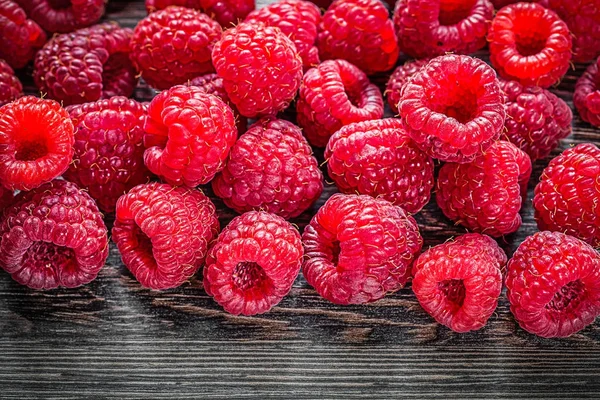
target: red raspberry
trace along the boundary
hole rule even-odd
[[[23,8],[30,18],[38,24],[45,30],[52,33],[66,33],[92,25],[100,20],[105,10],[105,0],[16,0]]]
[[[504,99],[494,70],[482,61],[467,56],[455,55],[447,55],[433,59],[407,82],[403,88],[398,108],[408,133],[421,149],[433,157],[444,161],[455,162],[469,162],[486,150],[500,135],[505,121]]]
[[[571,37],[567,25],[553,12],[536,3],[518,3],[503,8],[497,13],[492,22],[488,36],[491,63],[502,77],[507,79],[516,80],[525,85],[548,87],[559,81],[569,68],[571,57]]]
[[[281,217],[264,212],[251,211],[233,219],[222,232],[209,252],[203,274],[205,291],[211,296],[228,312],[233,314],[253,315],[267,312],[281,301],[290,290],[300,270],[303,254],[302,244],[298,231]]]
[[[47,38],[43,30],[33,21],[28,19],[23,9],[20,8],[18,4],[11,0],[0,0],[0,42],[3,44],[0,47],[0,58],[5,59],[12,68],[18,69],[23,67],[32,59],[37,50],[43,46]]]
[[[446,163],[440,169],[437,183],[436,200],[443,213],[450,219],[474,231],[481,232],[496,237],[515,232],[521,225],[520,209],[524,200],[521,195],[526,196],[527,184],[532,171],[532,165],[528,156],[510,142],[498,141],[487,149],[485,153],[471,162],[466,164]]]
[[[273,115],[286,108],[294,97],[302,79],[302,61],[293,42],[276,27],[271,27],[260,24],[239,23],[239,25],[224,32],[220,40],[215,44],[212,54],[213,61],[217,74],[223,78],[225,88],[231,101],[236,105],[241,114],[250,117]]]
[[[508,273],[506,278],[507,296],[510,302],[511,311],[521,327],[531,333],[544,337],[566,337],[581,330],[593,322],[600,313],[600,255],[590,246],[574,237],[557,232],[545,232],[537,233],[525,239],[516,251],[508,264]]]
[[[174,187],[170,185],[153,182],[136,186],[118,200],[116,207],[116,217],[112,231],[112,238],[121,254],[123,262],[143,287],[160,290],[177,287],[192,277],[204,262],[209,245],[215,238],[219,230],[219,224],[213,203],[200,191],[183,187]]]
[[[76,104],[95,101],[117,95],[130,96],[137,83],[136,71],[128,60],[130,49],[131,29],[121,28],[115,23],[103,23],[89,28],[85,28],[74,32],[55,36],[37,53],[35,60],[34,80],[38,88],[49,97],[61,101],[66,105]]]
[[[575,106],[583,120],[595,126],[600,127],[600,56],[595,62],[591,64],[577,81],[575,88],[573,99]]]
[[[144,79],[149,85],[158,89],[167,89],[175,85],[182,84],[200,75],[214,71],[211,59],[211,52],[215,43],[221,35],[221,28],[218,23],[199,11],[183,7],[173,6],[151,14],[137,24],[131,42],[132,49],[130,57],[133,63]]]
[[[199,0],[205,13],[215,20],[224,28],[229,28],[244,20],[250,12],[252,12],[255,8],[255,0]]]
[[[313,286],[320,295],[331,302],[344,305],[368,303],[382,298],[388,293],[397,291],[403,287],[410,276],[410,265],[422,248],[422,240],[415,220],[400,207],[394,206],[386,200],[365,196],[335,194],[330,197],[305,228],[302,238],[306,256],[303,265],[303,273],[308,283]]]
[[[15,75],[13,70],[7,62],[1,59],[0,60],[0,106],[8,103],[13,101],[19,97],[23,96],[23,88],[21,83]]]
[[[540,181],[535,188],[533,203],[535,210],[535,217],[540,230],[560,231],[579,238],[596,247],[600,246],[600,193],[600,149],[591,143],[583,143],[566,150],[560,155],[551,161],[541,175]]]
[[[572,113],[570,107],[561,99],[547,90],[536,86],[524,86],[516,81],[508,81],[500,80],[500,85],[506,96],[505,104],[507,117],[505,121],[505,129],[502,134],[509,140],[528,154],[532,160],[543,158],[549,155],[551,151],[557,147],[560,139],[567,137],[571,132]]]
[[[377,120],[354,123],[344,126],[330,138],[325,153],[325,158],[328,162],[329,175],[342,193],[360,193],[382,198],[412,213],[420,211],[429,200],[434,181],[434,166],[431,158],[417,148],[403,128],[400,119],[389,119]]]
[[[201,7],[202,0],[145,0],[145,4],[148,15],[156,11],[165,9],[170,6],[179,6],[184,7],[189,9],[202,10],[202,5]]]
[[[493,5],[487,0],[468,0],[464,1],[450,0],[398,0],[395,7],[393,20],[401,51],[415,58],[435,57],[450,52],[465,54],[472,53],[484,47],[486,43],[486,35],[490,21],[493,16]]]
[[[398,107],[397,107],[401,97],[401,90],[411,77],[417,73],[423,66],[427,65],[430,60],[428,59],[423,59],[419,60],[406,61],[404,64],[397,67],[391,75],[388,80],[384,94],[386,95],[389,106],[394,114],[398,114]]]
[[[506,264],[507,256],[492,238],[479,234],[465,234],[455,239],[431,248],[420,255],[414,263],[412,288],[423,309],[440,323],[457,332],[462,333],[483,328],[496,309],[502,286],[502,277],[501,268]]]
[[[389,17],[389,12],[379,0],[336,0],[330,6],[320,22],[317,40],[317,45],[321,59],[344,59],[355,65],[368,74],[390,70],[396,63],[399,52],[397,40],[393,24]]]
[[[287,219],[298,216],[312,205],[319,197],[323,189],[323,175],[308,143],[297,126],[284,120],[266,118],[260,120],[249,128],[236,142],[232,149],[225,168],[211,183],[216,195],[223,199],[226,205],[240,213],[252,210],[263,210],[280,216]]]
[[[325,147],[330,136],[343,126],[353,122],[358,122],[382,118],[384,112],[383,99],[379,90],[359,68],[344,60],[328,60],[307,71],[300,87],[298,100],[296,105],[297,113],[297,122],[302,127],[309,142],[314,146]]]
[[[124,97],[116,96],[110,99],[81,105],[71,106],[67,108],[75,128],[74,160],[64,175],[65,178],[75,183],[80,187],[86,189],[97,202],[100,209],[107,213],[113,213],[118,198],[136,185],[147,182],[149,177],[143,158],[144,148],[142,142],[144,133],[143,128],[146,117],[146,113],[143,106],[135,100],[130,100]]]
[[[159,93],[152,101],[148,109],[148,116],[145,126],[144,145],[146,149],[144,156],[145,163],[149,170],[172,185],[186,185],[192,187],[207,183],[224,167],[227,156],[237,137],[234,117],[230,108],[219,98],[197,87],[179,85]]]
[[[34,289],[52,289],[60,286],[70,288],[86,284],[95,279],[106,261],[109,249],[107,231],[100,212],[92,198],[73,183],[62,180],[54,180],[30,192],[23,192],[16,198],[16,202],[5,211],[0,227],[0,266],[10,274],[15,281]]]
[[[72,160],[74,139],[73,126],[68,114],[56,101],[40,99],[32,96],[25,96],[0,108],[0,183],[5,187],[11,190],[30,190],[54,179],[65,171]]]
[[[301,0],[280,0],[259,10],[254,11],[248,15],[245,22],[254,24],[263,23],[266,25],[277,27],[294,42],[299,55],[302,59],[305,70],[319,63],[319,52],[315,44],[317,36],[317,26],[322,17],[319,8],[310,2]]]

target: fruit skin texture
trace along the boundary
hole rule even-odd
[[[422,240],[415,220],[400,207],[394,206],[385,200],[363,195],[353,195],[335,194],[330,197],[305,228],[302,238],[305,254],[303,273],[307,281],[324,298],[334,303],[344,305],[369,303],[382,298],[388,293],[401,289],[410,277],[410,265],[422,248]]]
[[[358,193],[384,199],[413,214],[419,211],[428,203],[434,182],[434,165],[432,159],[416,146],[405,131],[399,119],[390,118],[386,119],[360,122],[344,126],[331,137],[325,151],[329,175],[342,193]]]
[[[255,9],[255,0],[199,0],[205,13],[215,20],[225,29],[230,28],[246,18],[247,15]]]
[[[67,33],[79,29],[90,26],[99,21],[105,10],[105,0],[69,0],[64,4],[55,4],[56,2],[52,0],[16,0],[25,11],[29,17],[42,27],[46,31],[52,33]]]
[[[419,147],[432,157],[443,161],[465,163],[480,155],[499,138],[505,122],[504,97],[493,69],[482,61],[467,56],[457,55],[446,55],[433,59],[407,82],[402,89],[398,109],[406,130]]]
[[[540,230],[559,231],[580,238],[595,247],[600,246],[600,209],[598,205],[600,198],[600,149],[591,143],[584,143],[568,149],[552,160],[544,170],[534,191],[533,203],[535,210],[535,219]]]
[[[2,44],[0,47],[0,58],[4,59],[12,68],[16,69],[23,68],[34,56],[37,50],[43,46],[47,38],[45,32],[33,21],[27,18],[24,10],[15,2],[11,0],[0,0],[0,40]]]
[[[404,64],[397,67],[391,75],[386,85],[385,95],[388,103],[393,113],[398,115],[398,105],[401,95],[400,95],[402,87],[407,83],[409,79],[419,71],[423,66],[427,65],[430,59],[421,59],[419,60],[413,60],[405,62]]]
[[[73,146],[74,142],[73,125],[68,114],[57,101],[40,99],[32,96],[24,96],[0,108],[0,182],[6,189],[28,191],[50,181],[60,175],[68,168],[73,156]]]
[[[529,332],[545,338],[567,337],[585,328],[600,314],[600,255],[588,244],[571,236],[556,232],[543,231],[526,238],[516,251],[508,264],[508,271],[506,279],[507,293],[511,311],[521,327]]]
[[[323,188],[323,175],[308,143],[297,126],[287,121],[278,119],[261,119],[250,127],[248,131],[237,140],[232,149],[225,167],[212,182],[213,192],[223,199],[226,205],[240,213],[252,210],[261,210],[276,214],[286,219],[293,218],[299,215],[311,206],[321,195]]]
[[[573,100],[576,107],[582,119],[587,122],[597,127],[600,127],[600,56],[596,61],[589,66],[581,77],[577,81],[575,88]]]
[[[224,32],[220,40],[215,44],[212,54],[213,63],[218,75],[223,78],[225,89],[230,99],[236,106],[241,114],[249,118],[273,115],[286,108],[295,96],[302,79],[302,61],[293,42],[276,27],[272,27],[261,24],[240,23],[239,25]]]
[[[298,231],[289,223],[282,218],[265,212],[250,211],[233,219],[221,233],[208,255],[203,273],[204,290],[228,312],[237,315],[252,315],[264,313],[279,303],[290,290],[300,270],[303,254],[302,243]]]
[[[91,197],[72,183],[64,180],[53,180],[29,192],[21,192],[10,207],[6,209],[0,224],[0,266],[11,275],[14,280],[33,289],[51,289],[59,287],[71,288],[86,284],[95,279],[106,261],[108,254],[108,242],[107,229],[102,219],[102,215]]]
[[[116,208],[116,217],[111,237],[120,251],[123,262],[143,287],[159,290],[177,287],[192,277],[203,264],[210,244],[216,237],[219,231],[219,224],[213,203],[201,191],[192,189],[153,182],[136,186],[118,200]]]
[[[379,90],[359,68],[344,60],[327,60],[306,72],[300,88],[296,105],[298,125],[302,127],[310,144],[317,147],[325,147],[330,136],[343,126],[351,123],[376,119],[383,117],[384,110],[382,94]]]
[[[13,101],[19,97],[23,96],[23,88],[21,83],[15,75],[13,70],[7,62],[1,59],[0,60],[0,106],[8,103]]]
[[[387,8],[378,0],[337,0],[331,4],[320,22],[317,40],[317,45],[321,59],[344,59],[355,65],[363,71],[368,74],[390,70],[396,63],[399,53],[396,35]]]
[[[438,174],[436,197],[438,205],[447,217],[473,231],[481,232],[494,237],[499,237],[516,231],[521,225],[520,208],[525,200],[528,181],[532,171],[532,165],[528,155],[509,142],[497,141],[481,156],[467,164],[447,163],[442,166]]]
[[[200,75],[215,71],[211,59],[211,53],[214,45],[221,35],[221,28],[218,23],[199,11],[177,6],[173,6],[150,14],[137,24],[131,42],[132,50],[130,56],[131,60],[146,82],[151,86],[159,90],[167,89],[175,85],[182,84]]]
[[[423,309],[440,323],[457,332],[462,333],[483,328],[496,309],[502,288],[502,270],[507,260],[506,253],[488,236],[474,233],[462,235],[455,239],[433,247],[424,252],[418,257],[413,266],[413,274],[412,289]]]

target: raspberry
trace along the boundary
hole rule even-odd
[[[533,203],[535,210],[535,219],[540,230],[560,231],[579,238],[596,247],[600,246],[600,209],[598,205],[600,198],[600,149],[591,143],[584,143],[566,150],[560,155],[551,161],[541,175],[540,181],[535,188]]]
[[[1,59],[0,60],[0,106],[8,103],[13,101],[19,97],[23,96],[23,88],[21,83],[15,75],[13,70],[7,62]]]
[[[30,190],[52,180],[63,173],[67,168],[73,157],[73,146],[74,140],[73,125],[67,112],[55,101],[41,99],[31,96],[25,96],[0,108],[0,183],[5,187],[11,190]]]
[[[170,6],[179,6],[184,7],[189,9],[202,10],[201,0],[145,0],[145,4],[148,14],[152,13],[156,11],[165,9]]]
[[[501,268],[506,264],[507,258],[505,254],[495,241],[488,236],[477,234],[465,234],[451,241],[433,247],[421,254],[414,263],[412,288],[423,309],[440,323],[457,332],[462,333],[483,328],[496,309],[502,286],[502,277]]]
[[[107,213],[113,213],[119,197],[138,184],[147,182],[149,177],[143,158],[144,148],[142,142],[144,133],[143,128],[146,117],[146,113],[143,106],[135,100],[130,100],[124,97],[116,96],[111,99],[67,107],[75,128],[74,161],[63,176],[88,191],[92,198],[96,200],[100,209]]]
[[[317,45],[321,59],[344,59],[355,65],[368,74],[390,70],[396,63],[399,51],[393,24],[389,17],[388,9],[378,0],[336,0],[330,6],[320,22],[317,40]]]
[[[211,296],[228,312],[233,314],[253,315],[267,312],[281,301],[290,290],[301,267],[303,251],[299,233],[293,226],[282,218],[265,212],[251,211],[233,219],[220,235],[208,255],[206,265],[203,272],[205,291]]]
[[[16,0],[23,8],[29,17],[45,30],[52,33],[67,33],[82,28],[87,27],[99,21],[105,10],[105,0]]]
[[[11,67],[16,69],[23,68],[34,56],[38,49],[42,47],[46,41],[47,37],[43,30],[33,21],[28,19],[23,9],[20,8],[18,4],[11,0],[0,0],[0,42],[3,44],[0,47],[0,58],[5,59]]]
[[[394,115],[398,113],[398,105],[401,95],[400,95],[402,87],[407,83],[409,79],[419,71],[423,66],[427,65],[430,60],[428,59],[423,59],[419,60],[406,61],[403,65],[398,66],[390,76],[386,86],[385,94],[387,98],[387,101]]]
[[[137,24],[131,41],[132,51],[130,57],[133,63],[144,79],[149,85],[158,89],[167,89],[175,85],[182,84],[200,75],[214,71],[211,59],[211,52],[215,43],[221,35],[221,28],[218,23],[199,11],[182,7],[172,6],[151,14]]]
[[[121,254],[123,262],[143,287],[160,290],[176,287],[192,277],[204,262],[209,245],[215,238],[219,230],[219,224],[213,203],[200,191],[183,187],[177,187],[154,182],[136,186],[118,200],[116,207],[116,217],[112,233],[112,238]]]
[[[402,289],[410,276],[410,265],[422,248],[422,240],[415,220],[400,207],[395,206],[385,200],[362,195],[353,195],[335,194],[330,197],[305,228],[302,238],[306,256],[303,265],[303,273],[308,283],[313,286],[320,295],[334,303],[346,305],[372,302],[382,298],[388,293]]]
[[[22,192],[16,199],[14,204],[5,211],[0,226],[0,266],[10,274],[15,281],[34,289],[52,289],[60,286],[70,288],[89,283],[96,278],[108,256],[108,242],[107,229],[102,219],[102,215],[91,197],[71,182],[60,180],[54,180],[39,187],[30,192]]]
[[[532,169],[531,161],[527,155],[510,142],[498,141],[487,149],[485,153],[471,162],[466,164],[446,163],[440,169],[437,183],[436,200],[443,213],[450,219],[474,231],[481,232],[496,237],[515,232],[521,225],[520,209],[526,194],[527,185]]]
[[[293,41],[303,62],[304,68],[307,69],[319,63],[319,53],[315,43],[317,36],[317,26],[322,17],[319,8],[310,2],[301,0],[281,0],[265,7],[259,10],[254,11],[248,15],[245,22],[254,24],[263,23],[266,25],[278,27],[286,35]]]
[[[383,119],[349,124],[343,127],[330,138],[325,153],[325,158],[328,162],[329,175],[342,193],[360,193],[382,198],[413,214],[420,211],[429,200],[434,181],[434,167],[432,159],[420,150],[416,146],[402,127],[402,122],[397,119]]]
[[[328,60],[307,71],[300,87],[298,100],[296,105],[297,113],[297,122],[302,127],[309,142],[314,146],[325,147],[330,136],[343,126],[353,122],[358,122],[382,118],[384,112],[383,99],[379,90],[360,69],[345,60]]]
[[[576,107],[582,119],[587,122],[600,128],[600,56],[595,62],[591,64],[577,81],[575,88],[573,100]]]
[[[500,85],[506,96],[505,108],[507,116],[503,136],[527,153],[533,160],[544,158],[549,155],[551,151],[557,147],[560,139],[567,137],[571,132],[572,113],[570,107],[561,99],[547,90],[536,86],[524,86],[516,81],[508,81],[500,80]]]
[[[232,149],[225,168],[211,183],[216,195],[223,199],[226,205],[240,213],[252,210],[262,210],[276,214],[286,219],[298,216],[313,204],[319,197],[323,189],[323,176],[309,146],[298,127],[288,121],[276,119],[261,119],[236,141]]]
[[[518,81],[524,85],[531,85],[543,87],[548,87],[559,81],[569,68],[571,57],[571,37],[567,25],[553,12],[536,3],[518,3],[503,8],[497,13],[492,22],[488,36],[491,63],[502,77]]]
[[[213,61],[217,74],[223,78],[225,90],[242,115],[250,117],[273,115],[286,108],[294,97],[302,79],[302,61],[297,52],[294,43],[276,27],[271,27],[260,24],[239,23],[239,25],[224,32],[220,40],[215,44],[212,54]]]
[[[143,141],[145,146],[144,161],[149,170],[172,185],[186,185],[192,187],[207,183],[224,167],[227,156],[237,137],[234,117],[230,108],[219,98],[197,87],[179,85],[159,93],[152,101],[148,109],[148,117],[144,128],[145,132]]]
[[[401,51],[415,58],[435,57],[450,52],[465,54],[472,53],[484,47],[486,43],[486,35],[490,21],[493,16],[493,5],[487,0],[468,0],[464,1],[450,0],[398,0],[395,7],[393,20]]]
[[[218,22],[222,27],[229,28],[246,18],[248,14],[255,9],[255,0],[199,0],[205,13]]]
[[[115,23],[105,23],[53,37],[37,54],[35,60],[34,80],[38,88],[49,97],[63,102],[64,105],[78,104],[121,95],[127,97],[131,95],[137,83],[136,71],[128,59],[130,49],[131,29],[121,28]]]
[[[504,99],[494,70],[482,61],[467,56],[455,55],[446,55],[433,59],[407,82],[403,87],[398,108],[408,133],[420,148],[432,157],[448,162],[469,162],[486,150],[500,135],[505,122]]]
[[[537,233],[525,239],[516,251],[508,264],[508,273],[506,279],[507,293],[511,311],[521,327],[529,332],[546,338],[559,337],[566,337],[581,330],[593,322],[600,313],[600,255],[590,246],[574,237],[557,232],[546,231]]]

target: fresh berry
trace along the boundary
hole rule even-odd
[[[522,221],[519,212],[524,200],[521,195],[526,195],[527,184],[532,171],[531,161],[526,154],[510,142],[497,141],[486,150],[484,154],[470,162],[465,164],[447,163],[441,167],[437,182],[436,200],[443,213],[450,219],[473,231],[480,232],[496,237],[515,232],[520,226]]]
[[[394,12],[394,25],[398,38],[401,51],[415,58],[435,57],[450,52],[462,54],[469,54],[484,47],[486,43],[486,34],[493,15],[493,5],[487,0],[468,0],[464,1],[448,0],[397,0]]]
[[[47,37],[43,30],[33,21],[27,18],[25,12],[18,4],[11,0],[0,0],[0,42],[3,44],[0,47],[0,58],[6,60],[12,68],[18,69],[24,67],[34,56],[38,49],[42,47],[46,41]]]
[[[1,59],[0,60],[0,106],[11,102],[23,95],[23,88],[21,83],[15,75],[13,70],[7,62]]]
[[[508,264],[508,271],[506,279],[507,293],[511,311],[521,327],[529,332],[546,338],[559,337],[566,337],[583,329],[592,322],[600,313],[600,256],[591,246],[571,236],[556,232],[545,231],[526,238],[516,251]]]
[[[208,255],[203,274],[203,281],[206,292],[211,296],[228,312],[233,314],[253,315],[267,312],[281,301],[290,290],[299,272],[302,263],[303,249],[299,233],[292,225],[279,216],[263,212],[251,211],[233,219],[221,233]]]
[[[230,108],[218,97],[207,93],[198,87],[179,85],[159,93],[152,101],[148,109],[148,117],[144,128],[145,132],[143,142],[145,147],[144,160],[149,170],[172,185],[185,185],[192,187],[209,182],[225,165],[226,158],[237,137],[234,115]]]
[[[115,23],[104,23],[70,33],[54,36],[37,54],[35,60],[34,80],[39,90],[50,98],[61,101],[65,105],[77,104],[94,101],[119,95],[127,97],[131,95],[137,83],[136,71],[128,59],[130,50],[131,29],[121,28]]]
[[[50,181],[64,172],[72,161],[74,140],[73,125],[68,114],[56,101],[40,99],[32,96],[25,96],[5,105],[0,108],[0,183],[8,189],[27,191]]]
[[[145,287],[159,290],[177,287],[192,277],[203,264],[210,244],[216,237],[219,230],[219,225],[214,206],[208,197],[198,190],[153,182],[136,186],[118,200],[116,208],[116,217],[112,231],[112,239],[116,244],[125,265],[139,282]]]
[[[565,74],[570,66],[572,41],[568,27],[554,12],[536,3],[517,3],[503,8],[497,13],[492,22],[488,35],[490,58],[492,64],[501,76],[507,79],[516,80],[527,86],[549,87],[559,81]]]
[[[325,147],[331,135],[345,125],[351,123],[382,118],[384,112],[383,99],[380,91],[359,68],[344,60],[328,60],[307,71],[300,87],[298,100],[296,105],[297,113],[297,122],[302,127],[309,142],[314,146]]]
[[[419,256],[412,267],[413,273],[412,289],[423,309],[440,323],[457,332],[461,333],[481,329],[495,311],[502,288],[502,277],[501,268],[506,264],[507,256],[492,238],[479,234],[465,234],[453,240],[431,248]]]
[[[433,59],[407,82],[403,87],[398,108],[408,133],[421,149],[434,158],[451,162],[469,162],[486,150],[500,135],[505,121],[504,99],[494,70],[482,61],[468,56],[454,55],[446,55]]]
[[[353,195],[335,194],[330,197],[305,228],[302,238],[305,251],[305,259],[303,265],[303,274],[307,281],[324,298],[334,303],[346,305],[372,302],[382,298],[388,293],[401,289],[410,277],[410,265],[422,248],[422,240],[415,220],[400,207],[393,205],[385,200],[363,195]]]
[[[329,174],[342,193],[357,193],[385,199],[411,213],[419,212],[429,200],[434,181],[434,167],[432,159],[415,145],[403,128],[400,119],[390,119],[377,120],[354,123],[344,126],[330,138],[325,153]]]
[[[287,121],[278,119],[262,119],[253,125],[235,142],[224,169],[211,183],[216,195],[223,199],[226,205],[240,213],[252,210],[262,210],[289,219],[299,215],[313,204],[319,197],[323,189],[323,175],[308,143],[297,126]]]
[[[541,175],[540,181],[535,188],[533,203],[535,210],[535,217],[540,230],[560,231],[579,238],[596,247],[600,246],[600,181],[600,149],[591,143],[584,143],[568,149],[551,161]]]
[[[255,9],[255,0],[200,0],[203,11],[216,21],[225,29],[230,28],[246,18],[248,14]]]
[[[92,25],[99,21],[105,10],[105,0],[16,0],[23,8],[29,17],[45,30],[52,33],[66,33]]]
[[[23,192],[15,199],[15,203],[5,211],[0,226],[0,266],[11,275],[14,280],[33,289],[52,289],[60,286],[70,288],[89,283],[96,278],[108,255],[108,242],[107,229],[102,219],[102,215],[91,197],[73,183],[62,180],[55,180],[39,187],[30,192]]]
[[[161,10],[165,9],[170,6],[179,6],[184,7],[189,9],[202,10],[202,5],[201,7],[202,0],[145,0],[145,4],[148,14]]]
[[[218,23],[199,11],[177,6],[173,6],[150,14],[137,24],[131,42],[132,50],[130,56],[131,60],[146,82],[152,87],[163,90],[179,84],[183,84],[200,75],[214,71],[211,59],[211,52],[215,43],[221,35],[221,28]]]
[[[217,74],[223,78],[225,90],[242,115],[250,117],[274,115],[278,112],[286,108],[295,96],[302,79],[302,61],[293,42],[276,27],[272,27],[261,24],[240,23],[239,25],[224,32],[220,40],[215,44],[212,54],[213,61]]]
[[[398,104],[400,100],[402,87],[407,83],[409,79],[419,71],[424,66],[429,62],[429,59],[422,59],[418,60],[406,61],[404,64],[397,67],[391,75],[387,83],[385,93],[388,103],[393,113],[398,114]]]
[[[595,126],[600,127],[600,56],[595,62],[591,64],[577,81],[575,88],[573,99],[575,105],[582,119],[587,122]]]

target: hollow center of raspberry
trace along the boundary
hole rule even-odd
[[[546,42],[550,33],[546,21],[527,21],[523,21],[520,24],[516,23],[514,28],[515,36],[515,43],[517,51],[524,57],[538,54],[546,47]]]
[[[431,97],[431,109],[434,111],[455,119],[459,122],[464,124],[472,120],[477,114],[477,97],[470,91],[462,89],[462,83],[457,82],[455,86],[452,90],[448,90],[444,93],[441,91],[437,94]]]
[[[58,277],[66,273],[73,272],[77,267],[73,250],[67,247],[61,246],[48,242],[39,241],[34,243],[30,246],[23,259],[23,264],[26,268],[35,270],[44,273],[55,273]]]
[[[17,141],[15,158],[19,161],[34,161],[47,155],[48,153],[47,143],[45,139],[41,137],[37,138],[33,137],[32,138],[24,139]]]
[[[547,310],[562,312],[576,308],[579,303],[581,302],[582,296],[585,290],[583,283],[577,279],[565,285],[555,294],[553,298],[546,306]]]
[[[239,262],[234,269],[233,274],[233,282],[236,287],[241,290],[244,291],[260,287],[268,279],[264,270],[260,265],[254,262]]]
[[[445,280],[437,284],[439,288],[449,301],[453,303],[458,307],[462,307],[465,297],[465,288],[462,280],[452,279],[450,280]]]
[[[49,5],[52,9],[57,10],[66,9],[71,7],[71,1],[69,0],[48,0]]]
[[[477,0],[440,0],[440,9],[438,18],[440,25],[449,26],[457,24],[471,15],[471,11]]]
[[[333,265],[337,265],[339,261],[339,255],[341,250],[340,245],[340,241],[336,240],[332,242],[331,252],[332,256],[332,257],[331,261]]]
[[[133,230],[133,235],[137,243],[137,249],[145,254],[152,255],[153,248],[151,239],[135,224]]]

